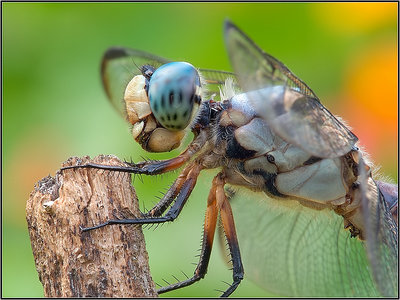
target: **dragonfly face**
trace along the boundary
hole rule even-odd
[[[85,229],[87,231],[111,224],[143,224],[173,221],[179,214],[190,195],[202,170],[216,168],[221,171],[214,179],[208,196],[201,257],[193,277],[161,289],[160,293],[189,285],[204,277],[210,256],[218,214],[228,243],[233,266],[233,282],[222,296],[228,296],[236,289],[244,275],[240,246],[248,276],[268,290],[284,296],[396,296],[397,280],[397,228],[385,200],[388,196],[393,203],[397,203],[397,187],[374,181],[361,153],[356,146],[357,137],[350,131],[323,106],[312,90],[279,61],[262,51],[241,31],[231,23],[225,22],[225,42],[235,73],[197,69],[187,63],[172,63],[165,59],[140,51],[122,48],[112,48],[105,54],[102,65],[103,84],[110,100],[132,125],[132,134],[145,150],[156,152],[169,151],[179,146],[186,131],[191,130],[195,138],[179,156],[165,161],[149,161],[122,167],[92,165],[78,166],[152,175],[167,172],[184,166],[183,170],[160,202],[141,219],[123,220],[110,220],[103,224]],[[227,197],[227,184],[235,188]],[[133,60],[140,67],[128,69]],[[240,197],[243,188],[251,192]],[[238,233],[233,218],[237,220]]]
[[[160,66],[151,77],[148,87],[148,95],[150,106],[155,118],[162,126],[171,131],[177,131],[185,129],[189,124],[192,118],[192,114],[196,113],[201,100],[200,88],[201,88],[199,75],[197,71],[191,64],[183,62],[173,62]]]

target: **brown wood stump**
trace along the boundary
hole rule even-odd
[[[127,173],[81,168],[58,171],[54,177],[48,176],[37,183],[26,205],[26,216],[36,268],[44,288],[44,296],[49,297],[157,297],[154,283],[150,275],[147,252],[141,227],[136,225],[112,225],[88,232],[81,232],[79,226],[88,227],[102,223],[109,219],[132,218],[140,216],[136,195],[131,183],[131,176]],[[102,155],[92,159],[87,156],[82,158],[72,157],[65,162],[63,166],[79,165],[91,162],[108,165],[126,165],[116,157]]]

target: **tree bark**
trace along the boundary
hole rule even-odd
[[[133,225],[112,225],[88,232],[81,232],[79,226],[88,227],[102,223],[109,219],[124,218],[134,218],[140,216],[136,195],[131,183],[131,175],[126,173],[81,168],[58,171],[55,177],[48,176],[37,183],[27,203],[26,216],[36,268],[44,288],[44,296],[49,297],[157,297],[154,283],[150,275],[147,252],[141,227]],[[79,158],[72,157],[62,165],[67,166],[92,162],[107,165],[126,165],[114,156],[98,156],[92,160],[88,157]]]

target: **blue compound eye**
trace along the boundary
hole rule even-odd
[[[191,64],[184,62],[173,62],[161,66],[154,72],[150,79],[149,84],[148,95],[150,106],[154,116],[161,125],[167,129],[173,131],[177,131],[182,130],[188,126],[191,120],[194,110],[197,109],[201,100],[200,91],[200,78],[198,72]]]

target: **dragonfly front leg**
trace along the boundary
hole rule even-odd
[[[84,168],[93,168],[106,170],[111,171],[125,172],[134,174],[155,175],[164,173],[175,170],[183,166],[187,162],[203,147],[207,140],[206,133],[200,132],[197,136],[180,155],[174,158],[160,161],[146,161],[135,164],[131,163],[126,163],[130,166],[113,166],[103,165],[91,163],[85,165],[67,166],[60,169],[62,170]]]
[[[178,156],[174,158],[166,160],[158,161],[148,161],[137,163],[138,164],[126,163],[130,166],[113,166],[90,163],[83,165],[68,166],[61,168],[61,170],[85,168],[92,168],[105,170],[138,174],[151,175],[155,175],[165,173],[179,168],[183,165],[191,158],[186,151]]]
[[[196,184],[197,178],[201,170],[201,166],[195,163],[186,167],[170,189],[152,210],[142,218],[132,219],[119,219],[109,220],[104,223],[91,227],[81,228],[82,232],[84,232],[100,228],[109,225],[136,224],[152,224],[168,222],[175,220],[181,211]],[[175,202],[164,216],[160,216],[175,199]]]
[[[218,213],[219,212],[229,247],[233,265],[233,283],[220,297],[228,297],[237,287],[243,278],[244,271],[243,270],[233,217],[229,202],[225,194],[224,187],[225,182],[223,173],[219,173],[214,179],[212,185],[208,198],[205,219],[202,246],[199,262],[195,270],[193,277],[181,282],[176,283],[162,288],[158,290],[158,293],[162,293],[166,292],[190,285],[204,277],[207,271],[211,253],[215,231],[217,221]]]

